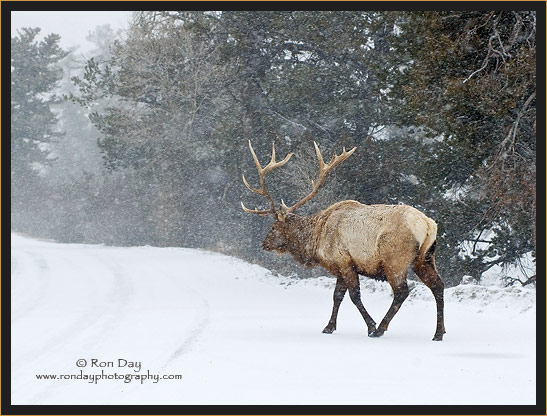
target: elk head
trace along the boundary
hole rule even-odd
[[[248,209],[241,201],[241,206],[245,212],[256,214],[263,216],[270,215],[274,218],[274,222],[263,243],[264,250],[270,251],[274,250],[281,253],[288,252],[294,253],[299,250],[296,246],[303,240],[310,227],[303,226],[309,222],[308,217],[297,216],[294,211],[313,198],[324,183],[329,173],[337,166],[349,157],[355,151],[356,147],[347,152],[344,147],[341,155],[334,154],[328,164],[324,162],[322,155],[316,142],[314,144],[316,154],[319,166],[319,171],[317,179],[312,181],[312,189],[310,193],[290,207],[286,206],[282,199],[280,206],[276,209],[274,201],[265,184],[265,176],[271,171],[286,164],[294,153],[289,153],[281,162],[275,162],[275,144],[272,148],[272,156],[269,164],[262,168],[249,140],[249,148],[257,168],[260,188],[251,187],[243,175],[242,177],[245,185],[251,192],[264,196],[270,204],[270,208],[264,210],[256,209]]]

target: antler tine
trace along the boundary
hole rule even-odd
[[[271,160],[269,164],[269,165],[271,164],[275,164],[275,144],[276,143],[272,142],[272,155]]]
[[[272,156],[270,161],[263,169],[255,153],[250,140],[249,141],[249,147],[259,174],[259,180],[261,180],[261,186],[263,183],[263,179],[266,174],[273,170],[286,164],[291,157],[294,156],[292,152],[287,155],[282,161],[276,162],[275,144],[272,144]]]
[[[249,148],[256,166],[259,173],[262,171],[262,168],[259,161],[253,148],[250,140],[249,139],[248,144]]]
[[[316,142],[314,140],[314,145],[319,167],[319,173],[316,181],[312,181],[313,190],[305,197],[286,210],[287,214],[293,212],[315,196],[320,188],[323,184],[326,178],[331,171],[349,157],[356,149],[356,147],[347,152],[344,146],[341,156],[334,153],[329,163],[325,165],[322,155]]]
[[[255,153],[250,140],[248,141],[249,148],[256,166],[258,173],[260,188],[255,188],[249,185],[243,174],[242,178],[245,186],[252,192],[266,197],[270,204],[270,210],[249,210],[242,202],[241,204],[244,211],[250,213],[255,213],[261,215],[271,213],[275,215],[275,205],[273,199],[267,189],[265,183],[265,175],[271,171],[286,164],[293,154],[294,153],[290,153],[281,161],[276,163],[275,156],[276,158],[275,149],[275,144],[272,144],[272,156],[270,161],[263,169]]]
[[[267,215],[272,213],[271,209],[265,210],[260,210],[256,208],[253,210],[246,207],[243,202],[240,202],[242,208],[245,212],[250,213],[261,215]]]
[[[275,145],[273,142],[272,147],[272,156],[270,162],[263,169],[264,175],[272,170],[282,166],[287,163],[289,159],[293,156],[292,152],[287,155],[282,161],[278,162],[276,162],[275,157]]]
[[[320,173],[324,168],[324,164],[325,165],[321,152],[316,142],[314,140],[313,144],[314,143],[315,150],[318,161]]]
[[[344,146],[343,151],[341,155],[337,155],[335,151],[329,163],[325,165],[322,155],[318,146],[314,140],[314,145],[318,161],[319,167],[319,171],[320,175],[325,174],[325,175],[336,167],[349,157],[356,149],[356,147],[347,152]]]
[[[248,184],[248,183],[243,173],[242,175],[242,179],[244,183],[244,184],[251,192],[259,194],[262,194],[260,189],[254,188]]]
[[[349,151],[346,151],[345,147],[343,147],[343,151],[341,155],[336,155],[336,153],[334,153],[332,157],[330,162],[328,163],[327,168],[329,171],[333,169],[340,164],[350,156],[351,156],[356,149],[356,147],[355,147]]]

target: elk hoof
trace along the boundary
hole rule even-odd
[[[336,328],[333,326],[328,326],[323,329],[322,333],[329,334],[330,334],[334,332]]]
[[[435,334],[432,340],[435,341],[442,341],[443,339],[443,333],[439,333],[441,334]]]
[[[374,326],[372,326],[368,328],[368,336],[374,336],[372,335],[375,331],[376,333],[376,327]]]
[[[369,333],[369,337],[381,337],[384,333],[385,331],[379,328],[373,331],[374,332]]]

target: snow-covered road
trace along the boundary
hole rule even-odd
[[[342,304],[337,331],[332,336],[320,333],[330,315],[334,279],[292,280],[276,277],[264,269],[230,257],[189,249],[139,247],[123,248],[43,242],[12,234],[12,404],[455,404],[535,404],[535,311],[533,290],[491,290],[470,285],[449,289],[446,294],[446,333],[444,342],[431,342],[435,327],[435,305],[432,295],[419,284],[381,339],[367,338],[365,324],[348,297]],[[363,279],[363,303],[378,323],[391,302],[391,294],[385,284]],[[90,379],[102,374],[109,378],[158,374],[179,379]],[[56,375],[58,379],[37,379],[37,375]]]

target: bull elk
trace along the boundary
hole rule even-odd
[[[443,299],[444,285],[436,270],[435,259],[437,224],[417,209],[406,205],[365,205],[353,200],[338,202],[324,210],[309,216],[296,215],[295,211],[315,196],[330,172],[354,153],[355,147],[349,151],[343,150],[341,155],[334,154],[329,163],[325,163],[318,146],[313,142],[320,170],[309,194],[288,208],[282,200],[278,210],[266,187],[265,177],[269,172],[286,164],[293,154],[289,153],[282,161],[277,162],[273,145],[271,161],[262,168],[249,140],[249,147],[258,172],[259,188],[251,187],[243,175],[244,185],[252,192],[266,198],[270,205],[268,209],[249,209],[241,202],[244,212],[265,216],[272,215],[275,220],[263,243],[264,250],[290,254],[299,262],[309,267],[320,265],[337,278],[333,297],[334,303],[330,319],[323,332],[329,334],[336,330],[338,310],[346,291],[364,319],[370,337],[381,337],[409,293],[406,279],[408,270],[412,268],[417,275],[433,293],[437,308],[437,323],[433,340],[441,341],[445,332],[443,315],[444,303]],[[387,280],[394,293],[393,302],[378,327],[361,302],[359,274],[380,280]]]

